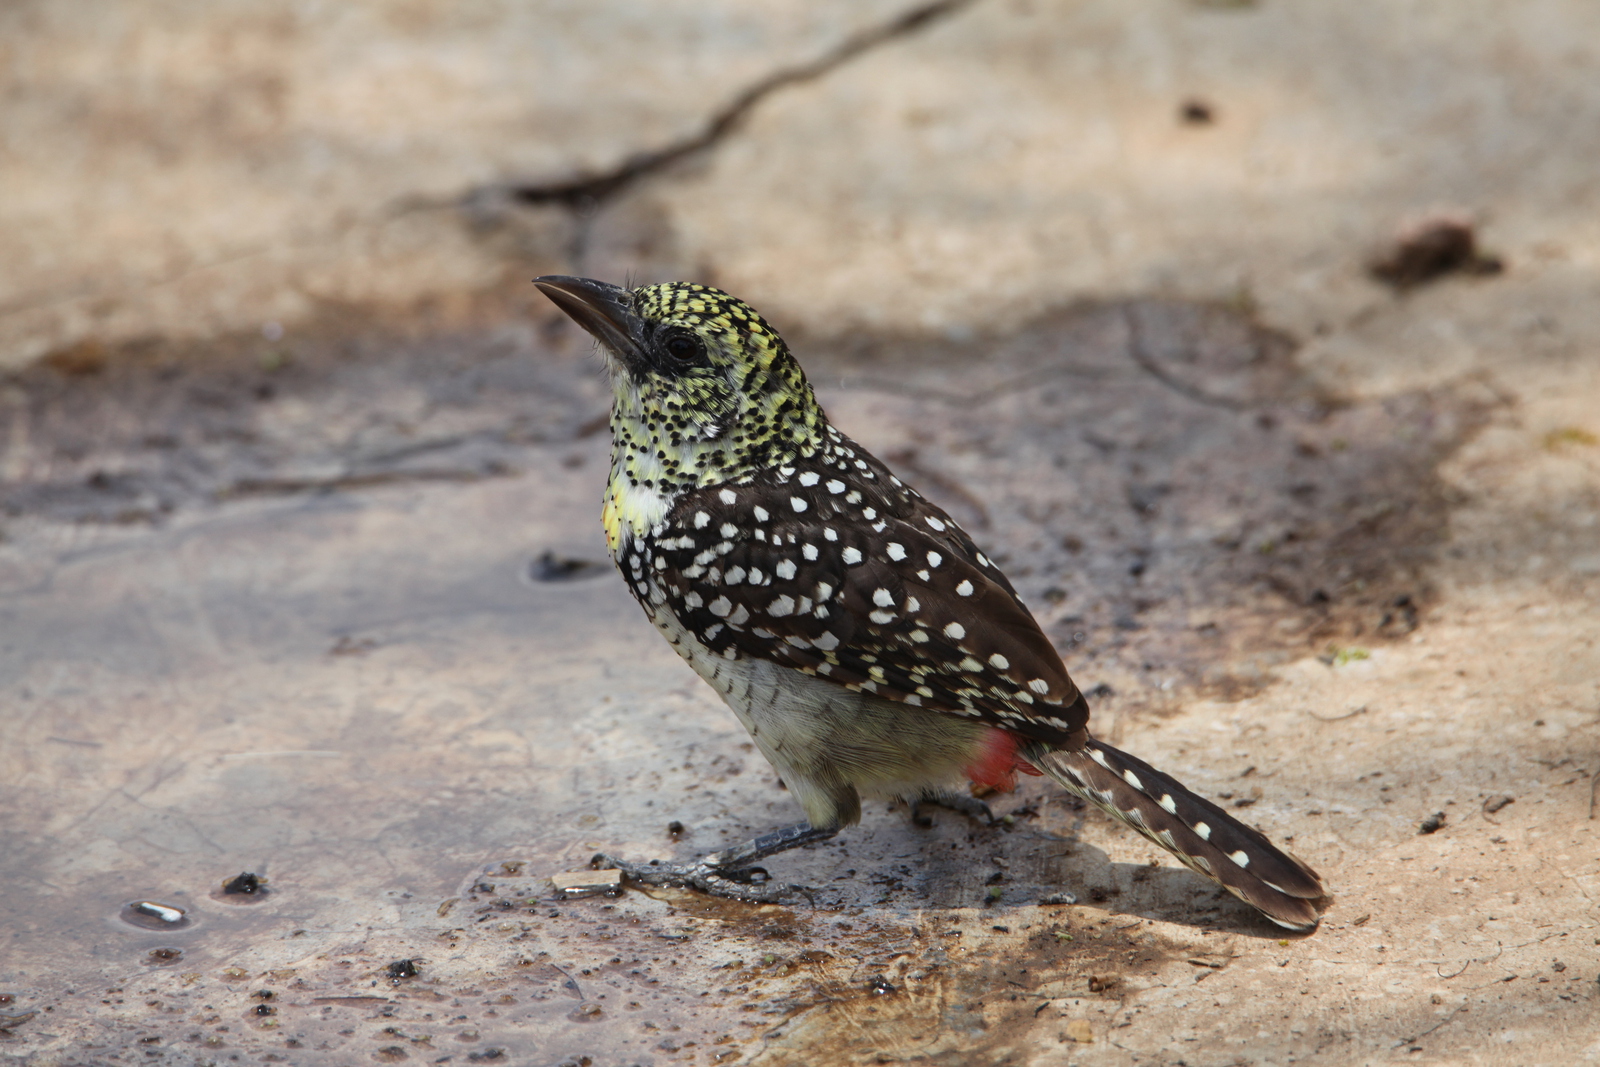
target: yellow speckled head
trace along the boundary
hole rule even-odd
[[[562,309],[599,340],[608,358],[614,392],[611,426],[613,437],[613,482],[667,498],[692,487],[747,481],[760,471],[812,453],[820,446],[827,424],[804,375],[781,338],[753,308],[718,289],[691,283],[667,283],[630,290],[587,279],[553,276],[535,282]]]

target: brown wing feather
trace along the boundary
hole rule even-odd
[[[1051,744],[1081,742],[1088,709],[1056,652],[1004,577],[948,515],[903,485],[877,461],[842,438],[840,451],[806,465],[771,471],[743,485],[695,491],[679,499],[649,546],[624,569],[652,568],[678,618],[696,637],[723,654],[764,657],[886,699],[989,722]]]

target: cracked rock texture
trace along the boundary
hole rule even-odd
[[[0,13],[0,365],[0,1053],[16,1064],[483,1062],[545,1064],[1563,1064],[1596,1062],[1600,966],[1600,360],[1597,15],[1584,3],[901,3],[13,3]],[[1147,844],[1035,782],[991,800],[1001,825],[874,807],[857,830],[771,864],[773,877],[813,887],[813,903],[753,908],[672,892],[563,900],[548,879],[599,851],[686,858],[794,820],[797,810],[731,717],[647,626],[606,563],[597,521],[607,392],[587,343],[525,283],[545,271],[713,281],[752,300],[791,338],[834,419],[956,515],[1011,574],[1095,704],[1094,729],[1254,821],[1323,871],[1337,899],[1317,933],[1290,940]],[[1443,216],[1470,224],[1500,273],[1458,271],[1398,293],[1368,270],[1411,225]],[[266,879],[253,896],[220,889],[244,870]]]

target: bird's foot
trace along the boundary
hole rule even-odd
[[[751,862],[794,848],[826,840],[835,833],[834,829],[816,829],[803,824],[774,832],[745,843],[710,854],[691,864],[677,864],[654,860],[644,863],[634,863],[603,853],[594,855],[590,864],[595,869],[618,869],[627,881],[643,886],[693,888],[709,895],[756,903],[768,903],[795,896],[810,896],[813,891],[803,886],[772,883],[767,871]]]
[[[986,826],[993,826],[997,820],[989,806],[979,799],[955,793],[949,793],[922,797],[910,804],[910,817],[915,825],[925,828],[933,826],[932,818],[924,809],[934,805],[963,815]]]
[[[718,866],[703,860],[687,864],[670,863],[659,860],[637,863],[602,853],[592,857],[590,867],[597,869],[613,869],[621,871],[626,882],[639,886],[691,888],[712,896],[754,903],[770,903],[805,892],[804,887],[772,883],[766,870],[760,867],[731,869]]]

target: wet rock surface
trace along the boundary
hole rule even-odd
[[[995,802],[998,827],[939,811],[925,829],[891,809],[823,848],[773,861],[775,876],[814,887],[810,907],[746,907],[671,892],[566,900],[549,876],[582,867],[595,849],[688,857],[792,820],[792,804],[736,725],[647,629],[607,567],[592,512],[605,465],[604,388],[584,341],[530,317],[511,327],[394,337],[373,322],[361,347],[316,335],[211,355],[129,353],[92,376],[41,367],[13,380],[29,433],[11,438],[4,653],[13,721],[8,757],[8,809],[23,833],[2,872],[19,910],[9,957],[60,1026],[29,1028],[39,1047],[76,1047],[94,1018],[102,1051],[144,1042],[178,1062],[211,1049],[285,1055],[588,1055],[596,1062],[808,1057],[835,1043],[924,1059],[1017,1055],[1072,1023],[1128,1030],[1146,1002],[1258,955],[1279,995],[1316,974],[1315,947],[1376,906],[1352,869],[1362,849],[1414,849],[1416,818],[1433,804],[1479,804],[1388,744],[1395,729],[1458,730],[1431,693],[1409,712],[1384,677],[1433,639],[1452,494],[1439,472],[1501,406],[1492,391],[1460,387],[1360,401],[1335,397],[1294,369],[1292,342],[1226,309],[1146,302],[1064,309],[1016,333],[959,343],[893,340],[806,359],[832,415],[965,522],[1016,579],[1096,703],[1098,730],[1191,778],[1329,871],[1342,899],[1321,935],[1292,944],[1188,872],[1037,783]],[[1590,768],[1536,740],[1539,774],[1490,768],[1488,782],[1582,808]],[[1426,839],[1484,838],[1525,810],[1520,803]],[[219,891],[244,868],[271,892],[240,908]],[[1328,729],[1319,766],[1306,765],[1306,732]],[[272,1013],[255,1013],[256,986],[273,989]],[[77,965],[43,968],[67,944]],[[86,1003],[78,986],[118,990]],[[1082,903],[1043,904],[1066,889]]]
[[[4,15],[42,58],[9,71],[26,106],[8,129],[43,130],[76,99],[95,123],[58,125],[66,144],[126,117],[126,135],[95,141],[111,167],[7,155],[11,243],[0,267],[0,579],[1,1057],[23,1063],[417,1062],[571,1064],[1567,1063],[1591,1060],[1600,957],[1595,790],[1600,764],[1600,321],[1593,309],[1592,157],[1580,136],[1547,137],[1595,108],[1581,5],[1547,5],[1484,29],[1450,4],[1417,21],[1265,5],[1177,5],[1148,16],[1089,5],[976,3],[644,14],[624,6],[468,17],[428,3],[381,5],[337,25],[175,6],[139,31],[26,5]],[[835,421],[953,513],[1015,580],[1095,705],[1095,730],[1253,820],[1324,872],[1337,898],[1319,932],[1290,940],[1150,846],[1035,781],[990,801],[1000,822],[879,805],[833,842],[770,861],[771,876],[811,887],[810,903],[754,908],[677,892],[564,894],[594,853],[685,859],[793,821],[797,809],[732,718],[651,631],[609,568],[595,513],[606,462],[606,387],[588,345],[525,281],[555,271],[719,281],[751,299],[789,336]],[[1452,196],[1479,212],[1475,236],[1503,274],[1449,274],[1398,293],[1368,277],[1373,241]],[[752,91],[753,102],[706,144],[587,201],[521,195],[598,176],[701,133]],[[160,110],[182,70],[217,109]],[[328,92],[404,84],[410,108]],[[1493,159],[1532,137],[1547,147],[1508,169]]]

